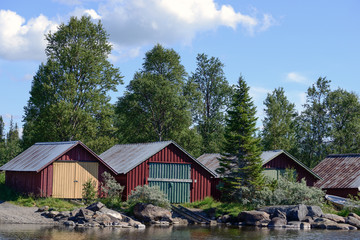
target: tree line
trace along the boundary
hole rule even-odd
[[[134,74],[123,95],[118,98],[115,104],[110,103],[109,91],[116,91],[116,87],[123,82],[120,70],[112,65],[108,59],[111,49],[108,35],[100,22],[93,23],[89,17],[71,18],[68,24],[61,24],[56,32],[47,34],[46,62],[41,64],[33,79],[28,103],[24,108],[24,129],[19,152],[37,142],[81,140],[97,153],[101,153],[117,143],[129,143],[174,140],[196,157],[204,153],[221,152],[224,157],[228,154],[238,157],[245,156],[254,156],[254,162],[258,161],[257,155],[263,150],[284,149],[312,168],[329,153],[341,153],[360,152],[360,105],[358,95],[343,89],[330,90],[330,81],[321,76],[307,91],[306,102],[301,113],[297,112],[294,104],[289,102],[282,87],[278,87],[265,98],[265,114],[262,131],[256,128],[256,109],[248,93],[249,88],[241,75],[236,85],[231,86],[227,80],[223,71],[224,65],[218,58],[202,53],[197,55],[195,72],[187,73],[180,56],[175,50],[166,48],[158,44],[146,53],[141,68]],[[260,166],[255,164],[246,171],[252,171]],[[230,166],[223,162],[224,171]],[[251,181],[257,181],[257,176],[254,177]],[[3,159],[10,160],[9,155]],[[240,173],[233,176],[241,177]],[[251,157],[245,159],[251,162]]]

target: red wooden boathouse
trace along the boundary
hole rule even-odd
[[[297,180],[299,181],[304,177],[308,186],[313,186],[321,177],[306,166],[294,157],[285,151],[281,150],[274,150],[272,151],[265,151],[261,154],[260,158],[261,157],[264,169],[263,173],[266,176],[277,179],[287,168],[292,168],[296,170],[297,176]],[[211,154],[204,154],[200,156],[197,160],[200,162],[216,175],[216,178],[212,179],[211,194],[215,199],[219,199],[221,195],[220,191],[217,189],[217,185],[221,182],[221,176],[216,173],[216,169],[219,168],[219,159],[221,155],[217,153]]]
[[[103,171],[113,172],[113,170],[102,161],[96,154],[80,141],[73,141],[69,142],[53,142],[37,143],[32,146],[1,167],[0,170],[5,171],[5,184],[17,191],[23,193],[32,193],[39,196],[45,197],[68,198],[73,199],[82,198],[82,191],[83,185],[87,180],[92,179],[98,186],[100,176]]]
[[[148,185],[152,186],[157,185],[166,193],[171,202],[191,202],[201,200],[208,196],[211,196],[211,182],[215,175],[201,163],[173,141],[165,141],[161,142],[116,145],[99,156],[116,172],[115,178],[121,185],[125,186],[124,193],[126,199],[136,187],[140,185]]]

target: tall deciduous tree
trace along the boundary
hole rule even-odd
[[[180,61],[180,56],[172,49],[166,49],[158,44],[154,48],[147,52],[144,60],[143,67],[140,71],[135,73],[133,80],[128,85],[124,96],[120,97],[116,105],[116,112],[118,117],[117,122],[121,136],[119,137],[121,142],[142,142],[153,141],[174,140],[181,144],[190,151],[196,149],[193,144],[189,144],[188,140],[198,146],[199,142],[199,137],[189,128],[191,124],[190,107],[184,93],[184,88],[186,73],[184,68]]]
[[[330,121],[330,152],[339,154],[344,153],[356,153],[360,152],[360,104],[358,96],[354,93],[349,92],[343,89],[338,89],[329,93],[326,100],[329,109]]]
[[[118,69],[108,61],[108,57],[111,52],[111,45],[108,40],[108,35],[100,22],[94,24],[89,17],[72,17],[67,25],[61,24],[56,32],[47,34],[45,39],[49,42],[46,48],[47,62],[41,65],[33,80],[28,103],[25,108],[24,125],[24,133],[23,137],[26,148],[38,141],[57,141],[80,140],[84,142],[97,152],[101,152],[115,143],[113,121],[113,109],[109,102],[111,98],[106,94],[110,91],[116,91],[116,86],[123,82]]]
[[[326,100],[327,97],[330,92],[330,81],[324,77],[320,77],[315,84],[307,90],[307,97],[303,112],[301,114],[297,120],[297,130],[299,146],[299,153],[298,158],[302,160],[308,167],[313,167],[327,155],[330,129],[330,119],[329,112]]]
[[[297,114],[295,108],[295,104],[289,102],[282,87],[276,89],[270,94],[268,94],[264,102],[265,108],[264,110],[266,115],[263,121],[262,143],[264,150],[269,150],[282,149],[287,151],[293,153],[296,145],[295,121]]]
[[[263,183],[262,166],[261,156],[260,140],[256,135],[256,124],[257,118],[255,117],[256,109],[249,94],[249,88],[243,78],[240,77],[234,93],[230,107],[227,113],[224,147],[222,151],[222,156],[219,160],[220,166],[217,171],[223,178],[224,184],[222,188],[223,195],[227,200],[238,201],[246,199],[251,199],[251,195],[258,189],[260,189]]]
[[[190,94],[194,97],[191,98],[193,116],[193,120],[203,140],[203,152],[219,152],[223,140],[225,121],[224,113],[229,102],[229,99],[231,95],[231,89],[225,77],[223,70],[224,64],[217,58],[213,57],[209,58],[206,54],[198,54],[197,59],[197,67],[195,71],[192,75],[187,84],[188,89],[195,88],[195,93]]]

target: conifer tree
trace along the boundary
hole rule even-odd
[[[256,109],[249,94],[249,88],[243,78],[240,77],[233,96],[231,104],[227,112],[225,135],[225,141],[220,160],[220,166],[216,171],[223,176],[223,180],[224,184],[222,188],[224,200],[241,201],[245,203],[251,199],[255,191],[261,189],[263,182],[261,154],[260,140],[256,135],[256,124],[257,118],[255,117]]]

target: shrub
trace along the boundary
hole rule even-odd
[[[150,187],[147,185],[143,185],[145,186],[137,186],[135,190],[131,192],[131,194],[128,199],[128,200],[131,205],[135,205],[137,203],[146,203],[165,208],[170,209],[170,203],[165,193],[161,191],[160,187],[158,186],[154,186]]]
[[[94,202],[96,200],[97,196],[96,182],[93,180],[90,179],[83,184],[82,195],[83,198],[87,204]]]
[[[124,186],[121,186],[110,173],[106,172],[105,171],[102,175],[103,179],[103,183],[101,185],[101,190],[105,195],[106,198],[117,198],[121,199],[122,193],[124,189]]]
[[[302,179],[300,183],[296,181],[296,176],[292,170],[287,170],[284,175],[279,177],[279,178],[275,183],[269,184],[261,191],[257,191],[254,198],[251,203],[256,206],[275,205],[292,205],[296,204],[315,205],[322,206],[324,199],[325,194],[321,189],[313,187],[307,187],[305,179]]]

